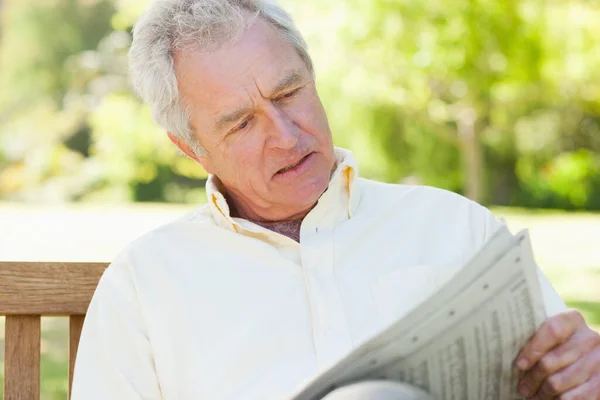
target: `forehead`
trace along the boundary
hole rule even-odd
[[[261,18],[248,27],[241,38],[233,43],[207,53],[191,49],[175,54],[175,69],[180,93],[194,111],[215,112],[224,107],[238,106],[241,97],[253,90],[266,94],[283,78],[292,71],[300,71],[308,76],[308,70],[294,47],[276,30]]]

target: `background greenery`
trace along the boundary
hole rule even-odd
[[[394,182],[407,179],[456,191],[486,204],[532,207],[600,210],[600,23],[600,3],[591,1],[499,0],[394,0],[284,1],[284,5],[292,12],[310,44],[317,68],[319,89],[327,109],[337,144],[355,151],[364,176]],[[195,202],[202,198],[204,171],[177,153],[164,134],[152,122],[148,109],[130,94],[126,72],[126,52],[131,41],[130,28],[149,0],[4,0],[0,44],[0,199],[31,202],[94,201],[146,201]]]
[[[306,36],[317,68],[318,86],[329,116],[336,144],[354,150],[363,176],[390,182],[422,183],[452,190],[491,206],[496,213],[506,216],[512,228],[530,227],[539,263],[568,304],[584,312],[589,322],[600,328],[600,256],[598,245],[600,215],[589,213],[600,210],[600,51],[600,3],[587,0],[426,0],[282,0]],[[0,0],[0,201],[46,207],[50,204],[97,203],[108,204],[138,202],[159,202],[196,204],[204,201],[205,171],[180,155],[151,119],[149,110],[132,95],[128,86],[126,54],[131,40],[130,28],[149,0]],[[42,399],[66,399],[66,321],[44,319]],[[51,246],[60,246],[66,236],[48,235]],[[0,240],[14,234],[1,235],[6,222],[0,212]],[[110,231],[97,231],[100,242]],[[97,246],[86,248],[93,255]]]

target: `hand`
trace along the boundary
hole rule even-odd
[[[516,366],[526,373],[519,384],[519,393],[527,398],[541,400],[551,399],[568,400],[600,400],[600,335],[589,328],[580,313],[576,311],[570,311],[555,316],[547,320],[538,331],[523,348],[516,359]]]

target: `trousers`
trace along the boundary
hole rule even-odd
[[[435,400],[433,397],[420,389],[413,386],[401,383],[389,381],[364,381],[337,388],[321,399],[324,400]]]

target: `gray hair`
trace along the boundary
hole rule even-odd
[[[157,124],[189,144],[197,155],[207,155],[195,136],[190,124],[190,116],[184,100],[179,94],[173,56],[174,52],[192,47],[202,51],[220,46],[241,36],[245,28],[258,17],[262,18],[283,34],[296,50],[309,69],[310,73],[314,74],[313,64],[308,52],[307,44],[296,27],[290,15],[272,0],[154,0],[137,22],[133,31],[133,41],[129,53],[130,71],[134,92],[150,105],[153,117]],[[248,18],[247,13],[253,14],[252,18]]]

